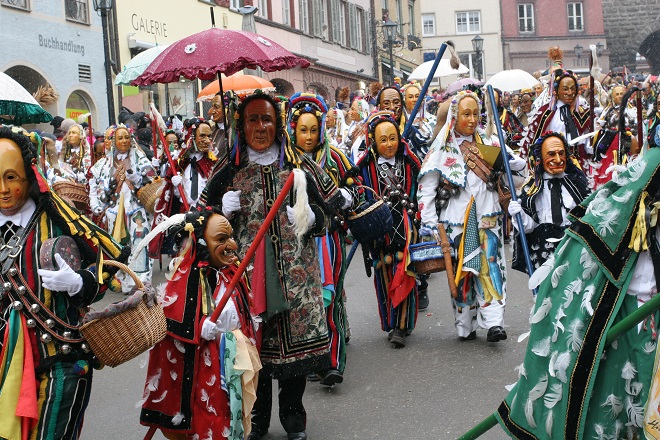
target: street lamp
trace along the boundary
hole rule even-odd
[[[390,71],[390,84],[394,84],[394,75],[393,52],[393,43],[396,37],[398,25],[398,23],[391,20],[390,21],[389,17],[382,23],[384,35],[388,42],[389,51]]]
[[[482,80],[482,73],[481,71],[483,64],[481,61],[481,57],[483,49],[483,43],[484,39],[478,35],[477,35],[471,40],[473,48],[475,52],[478,65],[477,74],[479,82]]]
[[[581,65],[580,61],[583,53],[583,47],[579,44],[574,47],[574,51],[578,61],[577,65],[579,66]]]
[[[102,22],[102,27],[104,47],[105,69],[107,96],[107,101],[109,125],[115,125],[114,92],[111,71],[111,65],[109,49],[108,26],[108,12],[113,8],[113,0],[93,0],[93,6],[95,11],[100,11]]]

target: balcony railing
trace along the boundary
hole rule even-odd
[[[12,7],[23,10],[30,11],[30,0],[0,0],[0,4],[3,5]]]
[[[89,24],[89,7],[88,0],[65,0],[65,11],[66,19],[69,20],[85,24]]]

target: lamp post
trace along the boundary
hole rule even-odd
[[[580,66],[581,64],[581,59],[583,52],[583,47],[579,44],[574,47],[574,51],[577,58],[577,65]]]
[[[116,121],[115,117],[114,100],[114,92],[111,71],[111,66],[109,48],[108,25],[108,12],[113,8],[113,0],[93,0],[93,6],[95,11],[100,12],[102,23],[102,27],[104,47],[105,69],[107,96],[108,117],[109,125],[115,125]]]
[[[482,74],[481,70],[483,65],[481,59],[483,48],[483,43],[484,39],[477,34],[471,41],[472,43],[473,49],[476,54],[476,58],[478,66],[477,73],[478,80],[481,81],[482,79]]]
[[[387,38],[389,51],[390,73],[390,84],[394,84],[394,76],[393,53],[393,43],[395,39],[398,25],[398,23],[391,20],[390,21],[389,16],[385,22],[384,20],[383,26],[385,37]]]

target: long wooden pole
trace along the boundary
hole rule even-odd
[[[294,172],[292,171],[286,181],[281,191],[267,215],[262,225],[258,231],[253,241],[242,260],[237,270],[226,289],[226,290],[210,318],[212,322],[216,322],[235,288],[254,256],[263,238],[286,198],[294,183]]]

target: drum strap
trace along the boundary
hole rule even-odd
[[[3,242],[0,248],[0,262],[2,265],[2,275],[6,274],[12,266],[14,262],[21,254],[22,249],[29,234],[34,228],[41,215],[42,211],[42,207],[37,207],[25,228],[19,228],[16,232],[7,242]]]
[[[463,141],[459,147],[464,158],[464,160],[468,168],[474,172],[478,177],[486,183],[489,183],[492,168],[487,164],[477,146],[467,141]]]

